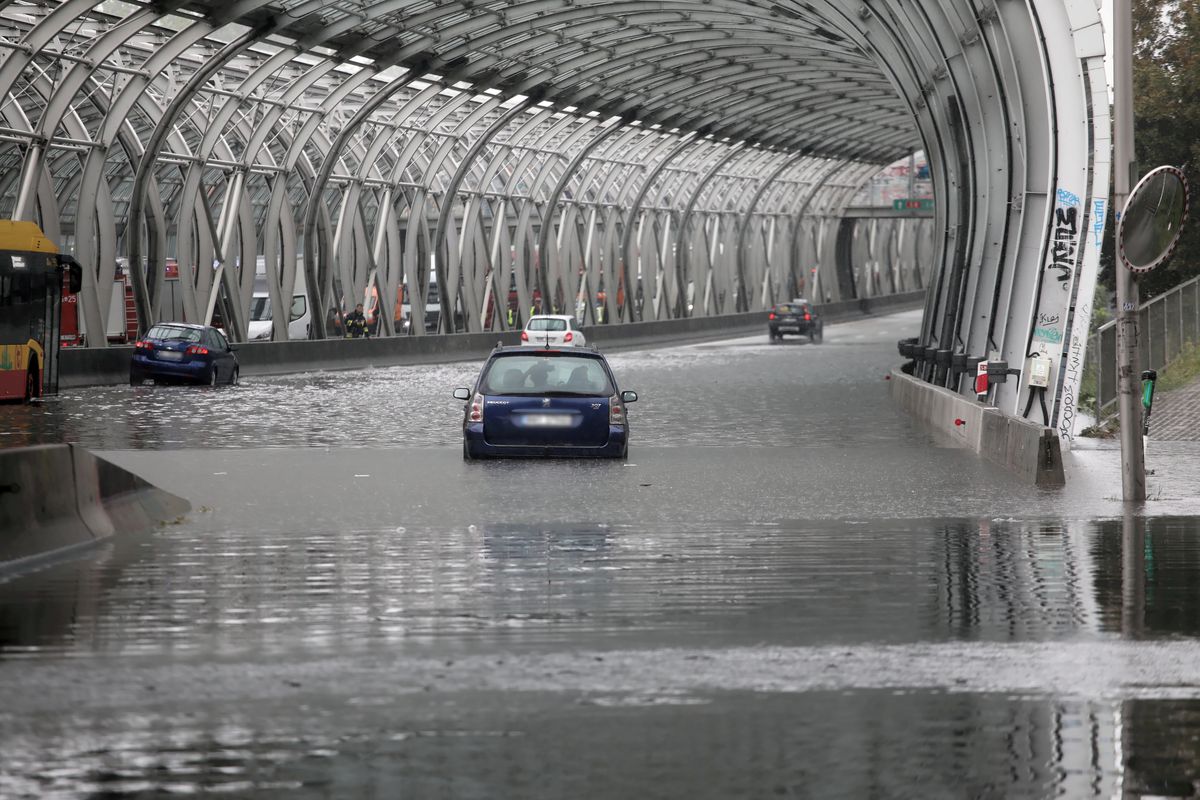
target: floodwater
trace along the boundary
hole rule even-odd
[[[447,365],[251,380],[233,390],[110,387],[72,392],[36,408],[0,408],[7,442],[78,441],[193,502],[194,512],[145,537],[119,540],[85,557],[0,584],[0,797],[156,797],[169,794],[300,797],[1191,797],[1200,785],[1200,502],[1195,497],[1199,445],[1150,446],[1152,500],[1136,516],[1122,513],[1113,446],[1097,443],[1068,453],[1069,488],[1038,492],[966,452],[939,447],[891,406],[884,377],[916,316],[907,314],[828,327],[822,346],[744,340],[612,356],[620,383],[643,397],[630,410],[634,442],[627,463],[463,462],[458,452],[461,405],[448,396],[478,365]]]

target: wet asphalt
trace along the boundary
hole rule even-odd
[[[828,326],[824,344],[767,344],[766,336],[611,356],[620,385],[642,396],[630,409],[632,444],[628,462],[462,462],[454,386],[468,385],[477,363],[253,379],[236,388],[106,387],[71,391],[38,407],[0,407],[0,445],[75,441],[191,500],[194,511],[147,536],[121,539],[80,559],[0,584],[0,797],[153,797],[195,793],[271,797],[997,797],[1194,796],[1200,781],[1200,546],[1200,442],[1150,443],[1151,501],[1138,515],[1123,514],[1115,444],[1087,442],[1067,455],[1068,489],[1039,492],[969,453],[941,447],[890,404],[885,376],[919,317],[911,313]]]

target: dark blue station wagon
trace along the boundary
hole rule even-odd
[[[636,391],[620,391],[606,359],[597,351],[575,347],[536,349],[525,347],[496,348],[487,360],[473,388],[456,388],[454,398],[464,400],[463,455],[465,459],[502,456],[543,457],[627,457],[629,434],[626,405],[637,400]]]
[[[157,381],[186,382],[213,385],[220,383],[237,384],[239,379],[239,362],[232,346],[221,331],[211,326],[176,322],[157,323],[135,344],[130,367],[130,383],[137,386],[149,378]]]

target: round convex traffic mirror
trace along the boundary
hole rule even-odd
[[[1189,190],[1186,178],[1181,170],[1170,166],[1162,166],[1153,170],[1141,179],[1130,195],[1118,225],[1117,242],[1119,257],[1126,267],[1136,273],[1146,273],[1163,263],[1173,252],[1188,214],[1189,202]]]

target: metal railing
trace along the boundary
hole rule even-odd
[[[1138,341],[1140,369],[1160,370],[1179,357],[1188,346],[1200,343],[1200,276],[1186,282],[1140,306],[1138,314]],[[1116,338],[1116,321],[1112,320],[1099,327],[1089,338],[1086,383],[1094,386],[1096,420],[1103,421],[1117,413]]]

